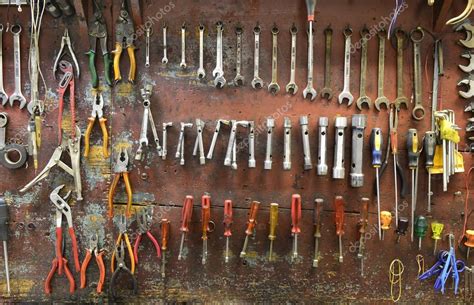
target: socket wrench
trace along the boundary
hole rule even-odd
[[[362,114],[357,114],[352,116],[352,152],[350,177],[351,179],[351,187],[362,187],[364,183],[363,164],[364,135],[364,131],[366,127],[367,123],[367,116]]]
[[[328,171],[327,158],[327,133],[328,121],[328,117],[320,117],[319,120],[319,136],[318,140],[319,144],[318,149],[318,158],[317,171],[317,175],[327,175]]]
[[[344,136],[344,131],[347,126],[347,117],[336,117],[335,124],[335,141],[334,156],[333,175],[333,179],[344,179],[345,175],[344,156],[345,149]]]
[[[301,130],[302,134],[302,138],[304,157],[304,170],[308,170],[312,169],[313,165],[312,165],[310,149],[309,135],[308,124],[308,117],[306,116],[301,116],[299,120],[300,122]]]

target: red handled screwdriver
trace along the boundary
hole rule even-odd
[[[296,260],[298,257],[297,240],[298,236],[301,232],[300,226],[301,216],[301,196],[298,194],[293,194],[292,196],[291,209],[292,225],[291,230],[291,234],[293,237],[293,242],[292,261]]]
[[[225,200],[224,205],[224,222],[223,220],[224,228],[224,235],[226,239],[225,256],[225,262],[227,263],[229,260],[229,243],[230,237],[232,234],[231,230],[231,226],[233,222],[232,207],[232,200]]]
[[[260,204],[261,203],[257,201],[253,201],[251,204],[249,213],[248,217],[247,226],[245,233],[246,234],[243,247],[241,252],[240,255],[241,259],[246,257],[246,253],[248,242],[249,236],[253,234],[254,234],[255,227],[256,223],[256,219],[258,212]]]
[[[208,244],[208,233],[212,231],[209,226],[211,222],[210,220],[211,198],[209,195],[203,195],[202,198],[201,206],[201,210],[202,234],[203,248],[202,246],[202,262],[203,266],[206,263],[207,259],[208,252],[207,248]]]
[[[182,210],[181,221],[181,225],[180,229],[181,233],[181,239],[179,251],[178,260],[181,260],[183,257],[183,253],[184,243],[186,235],[189,231],[189,224],[191,220],[193,207],[193,196],[188,195],[185,199]]]
[[[338,236],[339,240],[339,262],[342,263],[343,261],[342,237],[344,234],[344,201],[342,196],[336,196],[335,199],[334,203],[335,211],[335,215],[336,235]]]

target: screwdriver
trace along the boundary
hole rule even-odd
[[[245,258],[247,249],[248,241],[249,236],[253,234],[255,229],[256,222],[256,218],[258,213],[260,202],[256,201],[252,201],[250,208],[249,215],[248,213],[247,227],[245,233],[246,234],[243,247],[241,252],[240,255],[241,258]]]
[[[381,215],[380,217],[382,233],[382,240],[384,240],[384,232],[390,229],[390,225],[392,220],[392,216],[390,212],[388,211],[381,211]]]
[[[207,252],[208,238],[208,232],[210,232],[211,231],[209,226],[210,222],[210,217],[211,199],[209,195],[203,195],[202,197],[201,206],[201,210],[202,232],[202,239],[203,243],[202,254],[202,262],[203,266],[206,262],[207,260],[208,250]]]
[[[291,234],[293,237],[293,242],[292,261],[296,260],[298,257],[297,240],[298,236],[301,232],[300,226],[301,216],[301,196],[298,194],[293,194],[292,196],[291,209],[292,225],[291,230]]]
[[[339,262],[342,263],[343,261],[342,241],[342,237],[344,233],[344,201],[342,196],[336,196],[335,199],[334,203],[335,209],[335,215],[336,235],[338,236],[339,240]]]
[[[426,233],[428,226],[426,218],[423,216],[418,216],[415,221],[415,236],[418,237],[419,242],[418,245],[419,250],[421,250],[421,243],[422,239],[426,234]]]
[[[319,238],[321,238],[321,215],[322,207],[324,200],[321,198],[316,198],[315,200],[314,213],[314,224],[315,230],[314,228],[315,234],[314,232],[315,243],[314,254],[313,263],[313,267],[318,267],[319,257]]]
[[[230,237],[232,234],[231,230],[231,226],[233,222],[232,207],[232,200],[225,200],[224,205],[224,222],[223,220],[224,228],[224,235],[226,238],[225,258],[225,262],[226,264],[229,260],[229,243]]]
[[[191,220],[192,215],[193,203],[193,196],[187,195],[184,202],[182,210],[181,219],[181,225],[180,229],[181,233],[181,239],[179,251],[178,260],[181,260],[183,257],[183,253],[184,243],[186,235],[189,231],[189,224]]]
[[[416,208],[417,190],[418,165],[420,152],[418,146],[418,135],[416,129],[411,128],[408,130],[407,139],[408,162],[408,166],[411,172],[411,183],[412,181],[411,190],[411,240],[413,243],[414,235],[414,217]]]
[[[380,202],[380,189],[379,174],[379,170],[382,164],[382,149],[383,141],[382,132],[380,128],[373,128],[371,132],[370,140],[370,144],[372,155],[372,167],[375,168],[376,185],[377,207],[378,230],[379,236],[379,240],[383,239],[382,238],[381,219],[380,211],[381,207]]]
[[[404,217],[400,217],[398,221],[398,224],[396,230],[397,238],[396,242],[399,243],[400,241],[401,236],[405,236],[409,225],[409,221],[408,218]]]
[[[428,213],[431,213],[431,198],[432,194],[431,187],[431,169],[433,168],[434,164],[434,156],[435,152],[436,142],[435,132],[433,131],[426,131],[424,139],[424,144],[423,142],[424,148],[423,148],[425,155],[425,166],[427,170],[428,174],[428,185],[427,204],[427,209]]]
[[[161,245],[162,255],[161,274],[162,278],[165,278],[165,269],[166,261],[165,254],[167,250],[167,244],[169,236],[169,232],[170,222],[168,219],[162,219],[161,222],[161,241],[162,241]]]
[[[470,250],[470,248],[474,247],[474,230],[466,230],[465,235],[466,236],[466,240],[464,244],[467,248],[466,258],[466,262],[469,258]]]
[[[269,261],[273,261],[273,242],[276,238],[276,229],[278,222],[278,211],[279,205],[276,203],[271,203],[270,208],[270,215],[269,226],[270,228],[268,238],[270,240],[269,253]]]
[[[8,262],[8,253],[7,249],[8,233],[9,213],[7,204],[4,197],[0,195],[0,238],[3,242],[4,257],[5,271],[7,287],[7,293],[9,296],[11,291],[10,288],[9,265]]]
[[[361,217],[358,223],[360,237],[359,238],[359,250],[357,255],[358,257],[361,261],[361,276],[364,276],[364,259],[365,241],[365,237],[366,229],[368,222],[368,206],[369,198],[362,198],[361,201],[361,206],[362,204],[360,216],[362,216]]]
[[[442,239],[441,238],[441,235],[444,228],[444,224],[440,223],[436,221],[433,221],[431,224],[432,235],[432,239],[434,239],[434,246],[433,255],[436,255],[437,245],[438,240]]]

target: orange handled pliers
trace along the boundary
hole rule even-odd
[[[104,157],[107,158],[109,157],[108,146],[108,133],[106,123],[107,119],[103,117],[103,110],[104,102],[102,94],[96,90],[93,90],[93,103],[91,116],[88,119],[88,124],[85,132],[84,139],[85,142],[84,157],[88,158],[90,146],[90,136],[95,122],[98,118],[103,137],[103,144],[102,148]]]
[[[161,258],[161,249],[159,244],[157,240],[150,231],[151,229],[151,225],[152,215],[150,214],[148,209],[144,208],[137,214],[138,230],[138,234],[134,246],[134,255],[135,261],[138,265],[138,248],[144,234],[146,234],[153,244],[155,248],[158,258]]]
[[[116,37],[115,48],[112,52],[114,55],[113,61],[114,77],[114,84],[122,80],[120,68],[120,59],[123,49],[127,49],[128,54],[130,62],[130,67],[128,77],[128,82],[133,83],[135,79],[136,69],[135,49],[134,40],[136,36],[134,24],[130,14],[127,9],[126,0],[122,0],[122,3],[119,15],[116,22]]]
[[[113,217],[113,202],[115,191],[121,177],[123,177],[127,194],[127,198],[126,216],[129,217],[131,216],[132,196],[132,190],[129,178],[128,166],[129,162],[129,158],[128,153],[126,149],[121,149],[116,159],[114,168],[115,176],[112,182],[109,192],[108,197],[109,217]]]
[[[119,231],[119,235],[116,241],[116,247],[120,246],[125,240],[125,242],[129,256],[130,262],[130,269],[132,274],[134,274],[135,270],[135,263],[134,254],[132,248],[127,231],[127,218],[122,215],[121,214],[118,224]],[[115,259],[116,254],[115,251],[112,255],[111,260],[111,271],[114,272],[115,270]]]
[[[69,290],[71,294],[73,294],[75,290],[75,283],[74,278],[67,264],[69,262],[63,257],[62,256],[59,260],[56,256],[52,262],[52,267],[44,283],[44,289],[46,294],[51,294],[52,292],[51,282],[59,266],[59,261],[61,261],[64,271],[69,283]],[[64,247],[62,247],[63,251]]]
[[[81,272],[80,276],[81,282],[80,288],[85,288],[87,280],[86,275],[87,269],[93,254],[95,256],[96,262],[98,266],[99,270],[99,280],[97,284],[97,288],[96,290],[98,294],[102,292],[105,279],[105,267],[103,259],[104,251],[98,247],[98,233],[91,235],[89,243],[89,247],[86,251],[86,256],[82,264],[81,268]]]

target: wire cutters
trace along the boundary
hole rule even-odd
[[[135,270],[135,265],[134,254],[132,248],[127,231],[127,218],[120,214],[120,218],[118,224],[119,231],[119,235],[116,241],[116,246],[118,246],[125,241],[127,248],[130,260],[131,267],[131,273],[134,274]],[[116,257],[115,251],[112,255],[111,260],[111,269],[113,273],[115,270],[115,255]],[[118,267],[118,263],[117,261],[117,265]]]
[[[115,175],[110,188],[108,196],[109,217],[113,217],[113,202],[115,191],[117,187],[120,177],[123,177],[127,194],[127,198],[126,216],[129,217],[131,216],[132,196],[132,190],[130,182],[128,170],[129,158],[128,153],[126,149],[121,149],[115,161],[114,169]]]
[[[64,263],[63,265],[64,259],[62,254],[63,252],[63,246],[62,223],[62,219],[64,215],[68,225],[68,229],[71,240],[75,266],[76,272],[80,272],[80,267],[76,237],[72,221],[71,209],[69,205],[66,200],[70,197],[71,191],[70,191],[62,198],[59,193],[64,187],[64,185],[60,185],[55,189],[51,192],[50,197],[51,202],[55,205],[56,209],[56,257],[58,261],[58,274],[62,274]]]
[[[102,1],[97,0],[93,0],[94,6],[94,11],[93,18],[90,19],[89,24],[89,32],[88,32],[90,44],[90,49],[86,54],[89,58],[89,68],[91,75],[91,81],[93,89],[98,87],[98,78],[97,71],[95,65],[95,58],[97,47],[97,40],[99,40],[100,46],[102,53],[104,64],[105,81],[110,87],[112,84],[110,73],[111,64],[112,62],[109,53],[107,49],[107,30],[105,20],[103,14],[103,5]]]
[[[152,216],[147,208],[143,208],[138,214],[137,212],[138,234],[134,246],[134,255],[135,263],[138,264],[138,248],[144,234],[146,234],[153,244],[155,248],[158,258],[161,258],[161,249],[159,244],[157,240],[150,231],[151,229],[151,224]]]
[[[62,136],[62,120],[64,104],[64,99],[66,91],[69,89],[69,99],[71,116],[72,132],[72,137],[76,137],[75,121],[75,84],[74,79],[73,68],[71,63],[65,60],[61,60],[59,63],[60,69],[63,73],[63,75],[59,83],[58,92],[58,130],[59,128],[58,137],[58,142],[61,142]]]
[[[56,75],[56,72],[61,59],[65,54],[66,50],[65,49],[65,45],[67,45],[69,53],[70,56],[73,61],[75,66],[76,72],[78,79],[80,76],[80,68],[77,59],[73,50],[70,38],[68,31],[68,29],[66,28],[61,41],[61,46],[58,54],[54,62],[53,69],[53,74]]]
[[[102,133],[103,137],[103,144],[102,149],[104,158],[109,158],[108,145],[108,133],[106,123],[107,119],[103,117],[103,110],[104,102],[102,94],[96,90],[93,90],[93,100],[92,111],[91,115],[88,119],[88,124],[85,132],[84,139],[85,148],[84,149],[84,157],[88,158],[90,147],[90,136],[96,119],[98,119]]]
[[[58,270],[60,260],[64,268],[64,272],[69,283],[69,290],[70,294],[73,294],[75,290],[75,283],[74,278],[67,264],[69,262],[63,257],[59,260],[56,256],[52,261],[52,267],[45,280],[44,285],[44,289],[46,294],[51,294],[52,292],[51,282],[56,272]],[[64,249],[64,242],[62,245],[62,252]],[[58,274],[60,274],[59,271]]]
[[[105,265],[103,259],[104,251],[98,247],[98,235],[97,233],[90,236],[89,247],[86,251],[86,255],[83,262],[81,266],[81,271],[80,275],[81,283],[80,288],[85,288],[87,280],[86,278],[86,274],[88,266],[93,255],[95,255],[96,262],[98,266],[99,270],[99,280],[97,284],[97,288],[96,290],[98,294],[102,292],[105,279]]]
[[[117,277],[121,270],[129,274],[132,279],[133,283],[133,293],[136,295],[138,292],[138,286],[137,281],[133,273],[133,269],[131,270],[126,266],[124,258],[125,258],[125,253],[124,244],[122,240],[120,243],[116,245],[113,257],[117,257],[117,269],[113,273],[110,283],[109,289],[114,300],[117,296],[117,292],[115,288],[116,284]]]
[[[114,55],[113,63],[114,71],[114,82],[116,83],[122,80],[120,68],[120,59],[123,49],[127,49],[127,52],[129,56],[130,63],[130,67],[128,76],[128,80],[131,84],[135,81],[136,67],[135,50],[136,48],[134,44],[135,30],[133,21],[129,12],[126,6],[126,0],[122,0],[122,3],[119,15],[116,22],[116,35],[115,50],[111,51]]]

